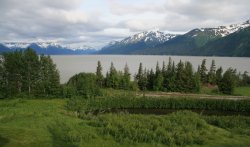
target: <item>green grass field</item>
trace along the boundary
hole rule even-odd
[[[192,112],[182,111],[166,115],[159,116],[151,115],[119,114],[86,115],[82,115],[79,117],[77,113],[65,110],[66,99],[55,99],[49,100],[35,99],[31,100],[27,99],[13,99],[11,100],[0,100],[0,146],[15,147],[30,146],[34,147],[45,146],[129,146],[214,146],[249,146],[250,142],[250,117],[239,116],[234,118],[233,116],[225,118],[208,116],[204,117]],[[238,121],[232,124],[232,120]]]
[[[245,96],[249,96],[250,98],[250,87],[236,87],[235,90],[234,94],[237,95]]]

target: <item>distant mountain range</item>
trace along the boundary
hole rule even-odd
[[[120,41],[114,41],[105,46],[101,50],[96,50],[88,46],[84,46],[75,48],[70,46],[66,46],[60,45],[56,43],[50,42],[37,42],[33,43],[17,42],[8,42],[0,43],[0,52],[7,52],[17,50],[23,50],[29,47],[33,48],[38,54],[63,55],[95,54],[126,54],[169,55],[183,55],[206,56],[241,56],[250,57],[250,20],[240,24],[234,24],[227,26],[221,26],[213,28],[197,28],[190,31],[184,34],[179,35],[175,34],[171,34],[158,31],[148,31],[142,32],[126,38]]]
[[[214,28],[200,28],[194,29],[182,35],[168,34],[161,32],[157,31],[143,32],[127,38],[121,41],[113,42],[106,46],[101,49],[98,53],[101,54],[142,54],[165,55],[196,55],[219,56],[250,56],[250,35],[249,31],[250,27],[250,20],[240,24],[235,24],[227,26],[221,26]]]
[[[33,49],[39,54],[58,55],[71,55],[88,54],[92,54],[96,52],[96,51],[94,48],[87,46],[76,47],[76,48],[68,46],[63,46],[53,42],[38,42],[34,43],[18,42],[3,42],[5,43],[0,43],[0,52],[8,52],[16,50],[24,50],[28,48],[29,47]]]

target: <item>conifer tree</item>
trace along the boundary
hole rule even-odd
[[[175,80],[176,86],[176,90],[180,92],[183,92],[185,88],[184,87],[184,82],[185,78],[184,75],[185,77],[184,72],[184,65],[182,61],[180,60],[181,61],[177,64],[176,73],[176,82]]]
[[[163,84],[163,79],[164,81],[162,73],[159,67],[159,63],[157,61],[155,76],[154,81],[153,90],[158,91],[164,89],[162,88]]]
[[[222,67],[221,67],[217,69],[216,72],[216,84],[219,85],[222,79],[222,75],[223,71]]]
[[[216,83],[216,67],[215,62],[213,59],[211,65],[209,72],[208,73],[208,82],[213,85],[217,84]]]
[[[154,72],[152,68],[151,70],[147,72],[147,82],[148,80],[147,85],[147,89],[149,90],[153,90],[154,80],[154,75],[155,77]]]
[[[203,84],[207,83],[207,72],[206,63],[206,59],[203,59],[202,63],[200,67],[200,75],[201,81]]]
[[[189,62],[185,62],[184,73],[184,80],[183,78],[184,82],[184,91],[187,92],[193,92],[195,88],[196,85],[195,80],[193,69],[192,64]]]
[[[103,87],[104,79],[103,75],[102,74],[102,68],[100,60],[99,62],[98,60],[96,72],[97,80],[97,84],[99,87]]]
[[[132,74],[130,74],[128,65],[126,64],[124,68],[124,71],[122,79],[122,89],[124,89],[128,90],[130,86],[130,75]]]
[[[107,77],[106,76],[107,80],[107,87],[114,88],[114,89],[118,88],[119,84],[119,80],[118,73],[115,67],[114,66],[113,62],[111,62],[110,70]]]
[[[135,78],[137,82],[139,89],[144,91],[145,90],[146,90],[147,81],[145,80],[147,80],[147,76],[146,71],[143,70],[143,68],[142,63],[140,63],[138,71],[138,73],[137,73]]]

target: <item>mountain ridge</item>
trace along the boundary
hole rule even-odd
[[[161,54],[168,55],[203,55],[202,49],[201,51],[200,48],[204,48],[208,43],[238,32],[245,29],[250,27],[250,22],[248,19],[247,21],[237,24],[233,24],[226,26],[221,26],[210,28],[197,28],[190,31],[186,33],[181,35],[177,35],[162,42],[157,42],[152,46],[148,46],[145,41],[146,40],[140,40],[133,44],[130,43],[126,44],[125,40],[129,38],[134,38],[140,34],[142,33],[139,33],[134,35],[126,38],[121,41],[116,41],[116,42],[111,44],[111,45],[106,46],[100,51],[97,53],[104,54],[142,54],[163,55]],[[197,53],[198,50],[201,53]],[[237,54],[241,56],[243,55],[241,54]],[[218,42],[217,45],[219,45]]]

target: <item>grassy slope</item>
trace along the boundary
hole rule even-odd
[[[145,124],[145,126],[150,125],[151,120],[153,124],[155,118],[160,122],[169,119],[165,116],[156,116],[130,115],[126,114],[124,115],[106,114],[99,117],[91,116],[86,116],[82,119],[78,119],[73,112],[67,112],[64,108],[65,100],[58,99],[48,100],[19,100],[17,99],[13,100],[0,100],[0,146],[52,146],[117,146],[123,144],[124,146],[128,146],[129,142],[118,142],[115,137],[111,135],[105,135],[99,132],[101,128],[94,126],[103,123],[108,124],[117,123],[111,128],[108,126],[104,127],[107,131],[111,131],[108,129],[115,129],[115,133],[123,133],[116,129],[120,123],[122,124],[130,119],[136,118],[138,123],[142,123],[146,121],[150,122],[149,124]],[[250,144],[250,136],[233,134],[226,130],[209,125],[206,122],[204,125],[209,127],[206,131],[207,135],[206,145],[211,146],[215,145],[246,146]],[[143,142],[131,145],[142,146],[148,146],[157,145],[154,143],[146,143]],[[201,117],[197,116],[198,121],[202,121]],[[162,144],[156,144],[162,147]],[[133,123],[129,125],[137,125]],[[193,114],[189,115],[193,117]],[[175,115],[171,116],[175,118]],[[140,130],[138,130],[139,134]]]

